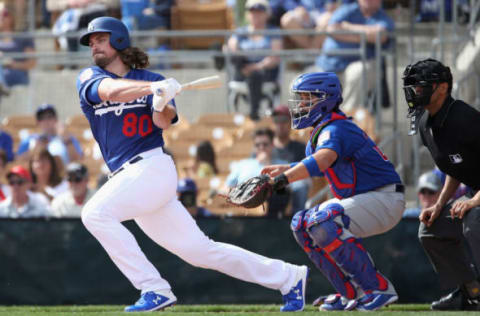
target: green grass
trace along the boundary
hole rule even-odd
[[[126,315],[146,315],[143,313],[122,313],[123,306],[93,305],[88,306],[0,306],[0,316],[18,316],[29,315],[42,316],[59,315],[74,316],[117,315],[121,314]],[[278,312],[280,305],[181,305],[170,308],[158,315],[165,316],[178,316],[182,315],[189,316],[205,315],[218,316],[233,316],[240,315],[244,316],[255,315],[281,316],[292,315]],[[462,312],[436,312],[430,311],[428,304],[411,304],[407,305],[397,304],[393,304],[374,313],[371,315],[382,316],[424,315],[447,315],[451,316],[456,315],[474,315],[475,312],[470,313]],[[366,315],[353,312],[319,312],[318,309],[311,306],[307,306],[305,312],[294,314],[300,316],[335,315]]]

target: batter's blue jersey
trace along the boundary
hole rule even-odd
[[[119,78],[118,76],[99,67],[94,66],[84,69],[79,75],[77,81],[77,89],[79,93],[81,107],[90,124],[92,132],[100,147],[104,159],[110,170],[114,171],[131,158],[141,153],[164,145],[161,128],[156,127],[152,120],[152,103],[153,95],[148,95],[126,103],[106,101],[102,101],[98,95],[98,84],[105,78]],[[161,75],[142,69],[131,69],[123,79],[127,79],[147,81],[157,81],[165,79]],[[175,117],[172,123],[177,121],[179,117]]]
[[[324,126],[317,138],[313,132],[311,138],[307,145],[306,154],[308,156],[321,149],[326,148],[330,149],[336,152],[338,158],[330,168],[326,169],[324,173],[330,185],[333,194],[338,198],[343,198],[371,191],[386,185],[393,184],[400,184],[401,180],[393,165],[370,138],[353,122],[341,113],[330,113],[320,124]],[[312,146],[312,139],[316,139],[316,145]]]

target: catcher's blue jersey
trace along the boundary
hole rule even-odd
[[[370,138],[354,123],[341,112],[337,113],[333,112],[328,115],[317,127],[314,131],[307,145],[306,152],[307,156],[323,148],[327,148],[335,151],[338,157],[334,164],[325,170],[324,174],[327,178],[334,196],[340,199],[374,190],[383,186],[391,184],[400,184],[401,180],[394,167],[388,159]],[[317,144],[312,146],[312,141]],[[320,130],[320,134],[315,132]]]
[[[81,71],[77,80],[77,89],[79,93],[81,107],[90,124],[92,132],[100,147],[104,159],[110,170],[114,171],[131,158],[141,153],[164,145],[161,128],[156,127],[152,120],[152,103],[153,95],[148,95],[126,103],[105,101],[101,101],[97,91],[99,82],[105,78],[119,78],[118,76],[94,65]],[[154,81],[164,80],[164,76],[142,69],[131,69],[123,79]],[[175,117],[173,123],[177,121],[179,117]]]

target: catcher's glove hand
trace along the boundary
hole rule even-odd
[[[267,175],[261,175],[249,179],[233,188],[230,191],[226,196],[226,201],[234,205],[243,207],[248,208],[253,208],[257,207],[261,205],[271,196],[273,189],[272,185],[270,183],[270,177]]]

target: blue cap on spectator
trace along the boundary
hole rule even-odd
[[[41,120],[46,114],[54,116],[55,118],[57,117],[57,113],[54,105],[46,103],[44,103],[39,106],[36,111],[36,118],[37,120]]]
[[[197,192],[197,187],[193,179],[189,178],[182,178],[184,179],[180,179],[178,183],[177,192],[181,193],[186,192]]]
[[[417,192],[419,192],[423,189],[429,189],[435,192],[441,191],[442,185],[441,181],[437,174],[433,171],[430,171],[423,174],[419,177],[417,188]]]
[[[266,0],[248,0],[246,3],[245,8],[248,10],[260,10],[269,12],[270,10],[270,6],[268,1]]]

